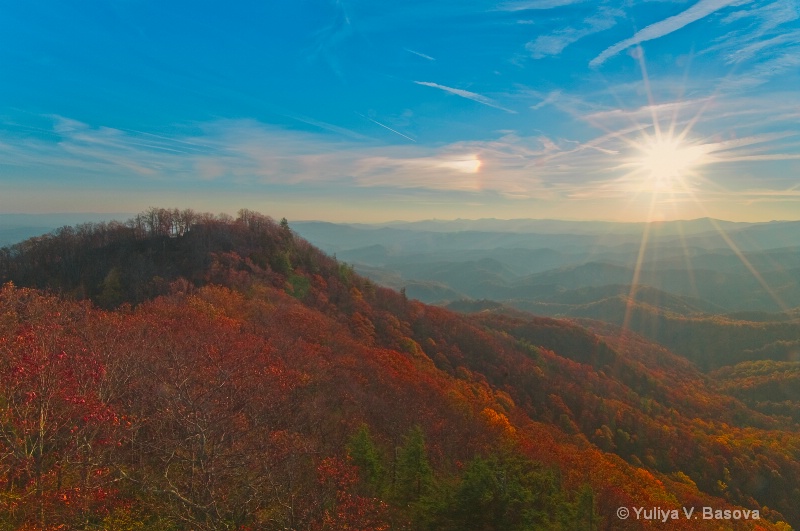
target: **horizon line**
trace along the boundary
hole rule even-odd
[[[682,218],[655,220],[645,220],[625,221],[609,219],[543,218],[528,218],[524,217],[510,218],[487,217],[475,218],[445,218],[393,219],[381,221],[332,221],[328,219],[311,218],[305,219],[286,219],[292,223],[323,223],[353,225],[379,225],[425,223],[444,223],[494,221],[513,222],[530,221],[576,223],[597,223],[630,225],[635,224],[660,224],[711,220],[728,223],[739,224],[759,224],[800,222],[800,218],[796,219],[776,219],[755,221],[726,219],[706,216],[695,218]],[[17,216],[22,217],[56,217],[61,216],[68,217],[87,216],[94,217],[109,216],[109,221],[126,221],[143,212],[111,212],[81,211],[79,212],[0,212],[0,219]],[[212,212],[214,214],[226,214],[235,217],[236,212],[225,211]],[[269,214],[256,210],[252,211],[273,217]],[[123,217],[128,216],[125,220],[115,216]],[[203,209],[195,212],[205,212]]]

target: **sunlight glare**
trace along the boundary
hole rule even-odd
[[[684,184],[684,178],[705,162],[706,151],[702,145],[694,145],[686,144],[678,138],[670,136],[659,139],[647,139],[639,148],[640,152],[634,161],[634,165],[640,168],[649,182],[650,186],[654,192],[675,192]]]
[[[791,311],[723,228],[706,210],[701,199],[688,178],[692,176],[705,180],[697,172],[702,165],[741,160],[759,160],[758,154],[734,154],[726,153],[728,146],[735,148],[762,143],[762,137],[754,137],[743,140],[711,143],[686,141],[686,137],[701,116],[702,110],[693,117],[679,134],[674,133],[678,123],[677,114],[673,115],[667,131],[663,130],[654,103],[643,55],[639,59],[652,115],[652,135],[644,131],[649,127],[635,123],[642,136],[639,140],[624,139],[637,152],[621,166],[634,169],[624,177],[638,182],[639,188],[634,197],[645,188],[650,191],[650,204],[648,220],[644,227],[628,295],[622,327],[623,331],[629,329],[636,306],[636,297],[650,237],[651,224],[656,218],[656,205],[666,200],[674,200],[676,196],[685,195],[699,207],[724,241],[763,288],[785,313]],[[684,235],[680,230],[680,242],[686,252],[684,258],[694,286],[694,275]],[[788,155],[780,155],[784,160]]]
[[[464,158],[449,160],[440,164],[441,167],[453,169],[463,173],[477,173],[480,169],[482,165],[482,162],[478,156],[474,154]]]

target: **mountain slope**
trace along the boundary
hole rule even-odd
[[[356,275],[352,268],[320,253],[282,224],[245,210],[237,220],[205,216],[180,230],[158,224],[99,226],[74,239],[68,230],[5,251],[2,274],[73,297],[88,295],[109,310],[7,284],[0,295],[3,415],[3,489],[13,494],[0,500],[0,517],[6,527],[48,529],[62,523],[76,529],[139,527],[155,529],[468,529],[574,528],[579,521],[601,529],[638,529],[662,524],[616,518],[617,507],[705,508],[758,510],[763,529],[780,529],[776,521],[800,522],[795,495],[800,475],[800,439],[793,424],[757,412],[713,390],[694,366],[637,336],[599,328],[593,331],[559,320],[492,314],[465,316],[416,302]],[[675,520],[662,525],[666,529],[753,529],[751,521]],[[46,432],[32,429],[47,408]],[[135,271],[141,275],[145,288],[127,285]],[[30,444],[43,450],[25,457]],[[79,265],[96,264],[88,273]]]

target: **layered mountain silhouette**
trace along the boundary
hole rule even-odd
[[[736,223],[707,219],[646,224],[570,222],[550,220],[489,220],[397,223],[386,226],[321,224],[314,222],[298,224],[298,230],[320,246],[353,263],[356,270],[382,284],[400,289],[423,301],[458,308],[481,307],[481,301],[499,302],[508,307],[554,317],[598,319],[640,333],[695,362],[703,370],[763,359],[792,362],[798,359],[792,347],[784,345],[800,335],[800,222]]]

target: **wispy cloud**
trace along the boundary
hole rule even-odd
[[[689,8],[678,14],[648,26],[634,34],[631,38],[621,41],[609,47],[588,63],[593,69],[602,65],[605,61],[624,50],[639,43],[659,38],[674,32],[692,23],[702,19],[728,6],[745,3],[753,0],[701,0]]]
[[[73,120],[59,119],[53,129],[54,137],[34,141],[5,136],[0,130],[0,164],[21,163],[44,179],[54,175],[57,182],[69,177],[86,186],[99,180],[126,188],[148,186],[188,186],[194,182],[219,183],[240,190],[261,186],[297,187],[305,193],[331,189],[368,188],[510,194],[516,197],[539,198],[568,193],[581,188],[584,175],[595,173],[599,161],[590,155],[592,148],[575,150],[571,157],[557,157],[572,148],[568,142],[543,136],[524,137],[508,134],[494,140],[457,142],[434,148],[414,145],[402,146],[383,146],[315,133],[289,131],[250,120],[222,120],[201,125],[200,132],[171,138],[151,136],[105,127],[94,127]]]
[[[526,45],[526,49],[530,52],[532,57],[537,59],[560,54],[566,47],[588,36],[614,27],[618,19],[624,17],[624,12],[619,9],[612,9],[605,7],[601,7],[599,12],[585,19],[581,27],[569,27],[561,29],[547,35],[541,35]]]
[[[340,58],[340,53],[342,45],[350,39],[354,35],[354,31],[349,14],[344,3],[339,0],[335,0],[333,3],[336,15],[327,26],[319,30],[316,36],[316,43],[312,51],[307,54],[310,59],[322,59],[335,74],[342,80],[345,78]]]
[[[302,123],[316,127],[320,129],[357,140],[367,140],[367,137],[349,129],[338,126],[302,115],[298,114],[286,114],[287,117]]]
[[[12,136],[6,140],[0,151],[0,162],[32,168],[46,168],[55,175],[74,172],[84,175],[96,176],[125,174],[134,177],[156,178],[165,172],[174,172],[178,176],[188,168],[173,163],[201,155],[206,152],[207,148],[188,139],[177,140],[151,134],[105,127],[92,127],[82,122],[52,115],[53,129],[35,138],[18,139]]]
[[[759,22],[755,28],[750,28],[751,33],[762,34],[781,25],[798,19],[799,16],[797,3],[793,0],[773,0],[754,7],[749,6],[750,2],[744,2],[741,4],[749,7],[736,11],[725,17],[722,21],[725,25],[742,20],[752,18],[756,19]]]
[[[683,100],[643,106],[636,108],[617,108],[589,113],[583,117],[590,123],[600,123],[608,127],[614,127],[627,124],[652,122],[653,116],[677,122],[683,122],[688,121],[714,100],[710,98],[699,98],[690,100]]]
[[[517,112],[502,106],[493,100],[485,96],[472,92],[460,89],[450,87],[431,82],[414,81],[414,83],[421,85],[439,89],[444,91],[482,104],[491,107],[499,109],[512,114],[516,114]]]
[[[587,2],[589,0],[520,0],[501,3],[498,7],[498,10],[507,11],[540,10],[547,10],[570,5]]]
[[[329,186],[378,187],[473,191],[484,186],[479,185],[481,161],[474,146],[448,145],[437,149],[413,146],[383,146],[325,135],[287,130],[249,120],[221,120],[200,125],[201,132],[172,138],[148,135],[106,127],[93,127],[77,121],[56,117],[50,138],[24,139],[0,130],[0,165],[8,167],[24,167],[26,172],[33,172],[41,179],[62,180],[73,177],[86,184],[100,179],[122,186],[140,186],[143,182],[152,187],[153,183],[220,182],[246,187],[268,184],[310,186],[319,190]]]
[[[561,91],[551,91],[538,103],[529,107],[533,110],[538,110],[547,106],[553,104],[558,101],[558,100],[561,95]]]
[[[434,57],[408,48],[404,48],[405,51],[430,61],[437,61]]]
[[[725,80],[721,85],[726,90],[741,90],[754,88],[765,83],[771,79],[789,72],[795,72],[800,66],[800,46],[794,46],[784,50],[779,54],[762,61],[742,75]]]
[[[604,132],[573,141],[542,132],[530,136],[507,132],[494,138],[456,142],[432,147],[415,144],[385,145],[329,134],[292,131],[251,120],[222,120],[193,126],[192,131],[170,137],[89,125],[58,117],[48,135],[22,137],[0,128],[0,164],[12,172],[16,164],[38,174],[40,181],[54,174],[53,183],[69,178],[88,186],[93,182],[119,183],[130,188],[158,185],[188,188],[194,183],[208,183],[245,192],[274,186],[304,194],[324,194],[368,189],[495,194],[510,197],[553,201],[609,199],[627,201],[636,182],[624,178],[623,162],[636,153],[631,144],[652,131],[652,112],[673,120],[677,113],[688,114],[705,104],[702,99],[614,111],[585,113],[583,119],[600,125]],[[800,134],[792,130],[737,135],[727,125],[730,116],[720,113],[703,118],[713,135],[696,131],[686,140],[700,146],[708,155],[707,166],[720,166],[717,174],[733,193],[744,188],[730,181],[731,170],[765,161],[776,162],[797,160],[800,152]],[[770,111],[776,117],[798,102],[792,100],[781,107],[736,117],[734,127],[746,127]],[[796,184],[791,176],[772,176],[759,179],[763,189],[780,192]],[[746,101],[728,101],[726,107],[749,107]]]
[[[727,25],[738,24],[736,25],[748,24],[744,27],[736,29],[716,38],[711,46],[702,51],[703,54],[720,53],[727,65],[741,65],[748,62],[760,62],[775,56],[785,50],[786,46],[792,46],[798,42],[800,33],[795,27],[782,32],[782,26],[800,19],[800,8],[795,0],[775,0],[735,11],[722,19],[722,23]]]
[[[742,90],[751,89],[797,68],[800,57],[800,30],[797,29],[796,22],[800,17],[800,5],[794,0],[762,1],[753,5],[748,2],[743,8],[735,11],[722,19],[723,24],[731,25],[736,24],[737,28],[715,39],[712,45],[700,52],[704,54],[719,54],[727,65],[736,67],[735,74],[728,77],[721,85],[728,90]]]
[[[767,51],[786,44],[793,44],[800,41],[800,30],[796,30],[767,39],[755,40],[747,44],[739,42],[735,49],[726,55],[725,60],[727,64],[739,64],[753,59],[757,57],[763,58],[763,54]]]

